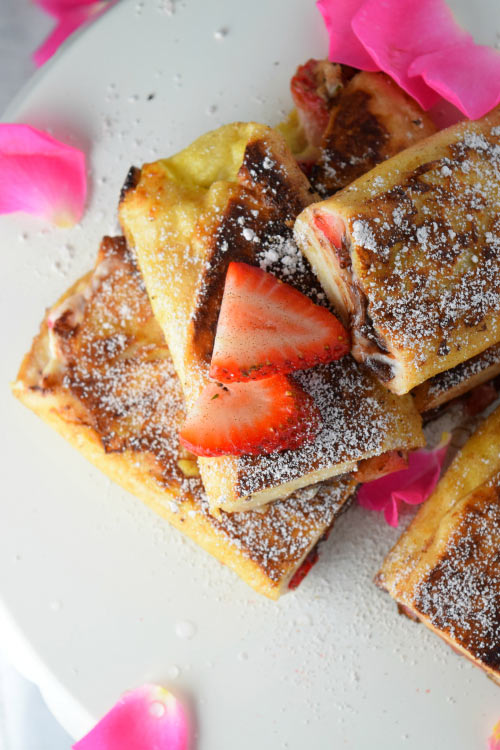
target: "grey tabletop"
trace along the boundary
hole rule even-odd
[[[0,750],[69,750],[72,740],[55,721],[46,707],[36,686],[24,679],[9,663],[9,654],[2,651],[2,635],[0,631]],[[0,113],[8,104],[35,71],[30,54],[41,42],[50,30],[53,23],[51,18],[44,13],[29,0],[0,0],[0,69],[2,73],[0,80]]]

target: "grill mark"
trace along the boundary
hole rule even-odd
[[[246,185],[258,191],[265,202],[275,208],[281,219],[292,229],[296,216],[307,206],[303,196],[299,193],[295,182],[289,178],[285,171],[273,157],[265,143],[261,141],[253,141],[247,145],[238,178],[242,185]],[[313,188],[309,187],[310,195],[314,194]],[[264,166],[269,163],[268,167]]]
[[[285,241],[292,241],[292,228],[296,215],[308,205],[308,201],[296,184],[278,164],[266,144],[261,141],[252,141],[246,148],[234,196],[229,200],[218,226],[212,237],[210,251],[202,286],[199,290],[195,314],[192,319],[194,345],[207,365],[212,355],[213,346],[228,264],[233,261],[259,266],[259,252],[277,237]],[[268,270],[283,281],[289,283],[317,302],[324,296],[316,277],[306,259],[302,257],[302,269],[290,277],[283,274],[279,266],[272,265]],[[249,235],[245,238],[244,229],[249,230]]]
[[[136,188],[140,180],[141,174],[141,169],[134,166],[131,166],[126,176],[125,180],[121,189],[119,199],[120,204],[125,198],[128,192]],[[114,239],[119,239],[117,238],[111,238]]]
[[[377,117],[370,112],[369,105],[372,97],[365,92],[358,90],[351,93],[343,93],[340,109],[332,114],[323,138],[320,161],[312,168],[311,181],[316,190],[324,197],[332,194],[369,170],[384,158],[381,153],[390,136]]]

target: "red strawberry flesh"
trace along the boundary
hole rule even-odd
[[[319,554],[317,544],[309,553],[294,574],[290,580],[288,586],[289,590],[295,590],[299,586],[315,564],[319,561]]]
[[[314,218],[314,225],[336,249],[340,250],[342,246],[342,239],[345,233],[345,227],[343,223],[340,219],[336,219],[330,215],[326,214],[317,214]]]
[[[293,100],[299,114],[299,117],[309,142],[315,145],[319,145],[323,134],[328,124],[329,116],[329,108],[327,102],[318,94],[318,83],[316,71],[319,64],[318,60],[311,59],[298,68],[291,80],[291,92]]]
[[[179,435],[181,445],[198,456],[241,455],[268,453],[288,449],[298,449],[304,442],[313,440],[321,425],[320,414],[312,398],[291,378],[280,374],[260,381],[245,383],[236,383],[226,386],[216,383],[207,384],[193,408],[189,413]]]
[[[217,328],[210,370],[210,377],[221,382],[229,383],[266,378],[276,373],[289,373],[338,359],[350,350],[349,336],[345,328],[329,310],[313,303],[310,299],[294,288],[276,279],[273,275],[247,264],[234,262],[229,265]]]

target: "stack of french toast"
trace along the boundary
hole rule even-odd
[[[483,409],[496,399],[500,356],[500,112],[438,132],[429,116],[387,76],[313,59],[299,68],[291,83],[296,110],[277,130],[257,123],[233,123],[205,135],[174,156],[129,171],[118,204],[123,236],[103,238],[94,269],[74,284],[48,312],[13,385],[15,395],[62,434],[102,470],[227,565],[256,590],[272,599],[299,585],[317,558],[318,548],[361,484],[405,467],[408,453],[425,445],[422,424],[459,399],[477,401]],[[410,614],[424,622],[496,677],[500,664],[500,504],[500,413],[497,409],[465,445],[385,563],[376,580]]]

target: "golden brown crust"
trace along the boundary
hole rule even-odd
[[[228,265],[232,260],[259,264],[259,250],[266,251],[265,259],[288,255],[295,282],[312,296],[322,293],[312,273],[301,261],[300,254],[291,252],[290,244],[293,222],[297,213],[314,199],[315,194],[288,151],[284,140],[270,128],[253,123],[235,123],[206,134],[189,147],[173,157],[143,166],[135,188],[127,187],[120,204],[120,219],[130,246],[135,248],[155,314],[169,342],[172,355],[188,401],[196,399],[203,387],[212,351],[214,334]],[[286,275],[286,264],[276,263]]]
[[[417,409],[422,413],[435,409],[455,398],[462,396],[477,386],[486,383],[500,374],[500,344],[496,344],[483,352],[451,369],[437,375],[417,387],[413,392]]]
[[[296,451],[286,451],[268,456],[245,456],[238,459],[237,490],[240,497],[251,497],[264,488],[294,481],[295,477],[303,477],[309,483],[323,479],[334,465],[340,473],[355,469],[358,460],[378,455],[405,445],[414,447],[420,444],[420,425],[411,399],[398,397],[384,390],[369,376],[364,375],[351,357],[346,357],[339,361],[307,371],[296,373],[296,378],[305,390],[311,394],[320,409],[324,427],[315,440]],[[199,459],[205,486],[213,479],[212,474],[203,470],[208,462],[204,459]],[[226,475],[228,464],[224,459],[218,459],[222,468],[217,475]]]
[[[345,187],[378,164],[437,131],[431,119],[419,106],[387,76],[382,73],[358,72],[344,87],[331,108],[329,122],[321,143],[319,159],[312,170],[311,181],[318,193],[325,198]]]
[[[346,232],[343,251],[348,253],[349,264],[342,267],[348,286],[360,300],[353,330],[353,355],[371,367],[390,389],[397,393],[405,393],[418,384],[475,356],[500,341],[500,227],[497,208],[500,197],[500,107],[481,120],[463,123],[436,134],[383,163],[332,198],[306,209],[297,222],[297,239],[319,274],[325,288],[334,300],[339,275],[331,262],[335,252],[315,224],[318,217],[336,219]]]
[[[329,529],[355,486],[351,478],[343,477],[321,487],[316,497],[298,496],[272,504],[266,512],[211,516],[194,457],[179,450],[176,428],[183,417],[182,395],[162,334],[154,319],[140,276],[122,239],[105,238],[95,271],[77,282],[48,313],[30,351],[23,360],[13,392],[24,403],[55,429],[112,479],[147,503],[150,507],[232,569],[258,592],[275,599],[286,591],[289,580],[313,547]]]
[[[496,679],[500,678],[500,560],[497,552],[500,547],[500,407],[482,425],[459,453],[431,496],[386,559],[376,579],[377,584],[393,596],[404,611],[421,620],[445,640]]]
[[[310,268],[292,241],[292,225],[297,212],[313,200],[311,189],[280,136],[264,125],[236,123],[207,134],[172,158],[144,166],[135,189],[128,190],[120,206],[121,221],[130,243],[134,246],[156,316],[166,336],[188,405],[195,401],[206,382],[227,266],[231,260],[259,265],[292,284],[318,302],[325,305],[324,295]],[[240,510],[270,502],[310,483],[352,470],[359,459],[393,449],[417,447],[422,441],[419,418],[411,401],[394,401],[348,358],[343,361],[296,376],[320,406],[325,426],[316,441],[298,450],[265,456],[200,460],[200,469],[213,509]],[[367,419],[351,417],[361,411]]]
[[[500,406],[483,422],[455,457],[450,466],[439,482],[434,492],[421,508],[407,530],[384,561],[379,580],[383,583],[396,580],[399,570],[413,566],[420,558],[422,551],[428,549],[433,535],[437,519],[449,512],[460,498],[470,493],[500,469]]]

